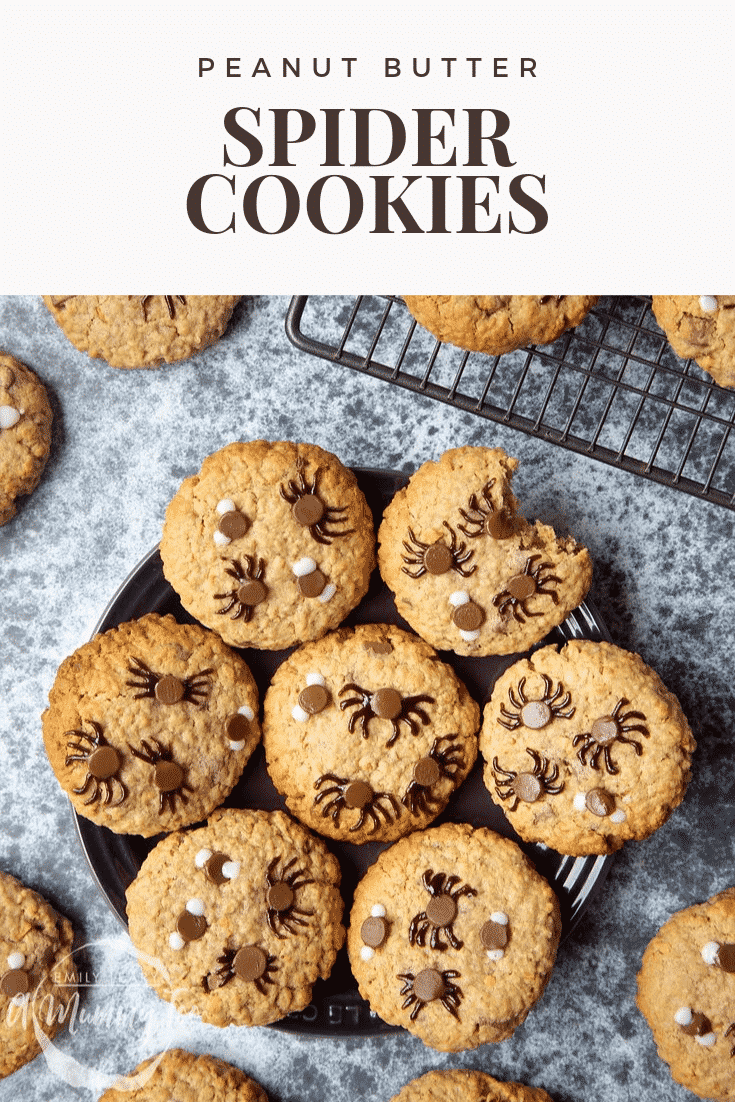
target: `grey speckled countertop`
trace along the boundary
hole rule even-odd
[[[545,1087],[556,1102],[647,1100],[677,1102],[692,1095],[673,1083],[634,1004],[635,977],[645,945],[672,911],[707,897],[735,881],[732,660],[733,514],[519,434],[302,354],[289,345],[283,327],[287,298],[243,299],[222,342],[188,363],[149,372],[115,370],[72,349],[38,297],[0,299],[0,345],[36,370],[50,390],[55,419],[51,458],[41,485],[0,533],[3,608],[0,641],[0,867],[37,889],[71,918],[86,943],[97,979],[84,1000],[88,1020],[58,1039],[58,1048],[80,1064],[79,1090],[58,1079],[41,1056],[0,1084],[0,1099],[21,1098],[25,1102],[99,1096],[102,1074],[128,1072],[144,1057],[172,1044],[223,1057],[260,1079],[274,1102],[386,1102],[405,1082],[431,1068],[465,1066]],[[74,834],[69,809],[44,756],[39,719],[59,661],[88,638],[103,608],[129,571],[158,540],[165,506],[184,476],[197,471],[204,456],[231,440],[259,437],[311,440],[334,451],[349,465],[411,469],[457,444],[499,444],[523,461],[514,486],[526,512],[566,526],[590,547],[596,570],[591,593],[618,644],[639,652],[679,697],[698,740],[694,776],[683,804],[652,839],[628,846],[616,859],[604,889],[574,934],[564,942],[546,995],[513,1039],[453,1057],[434,1053],[406,1033],[368,1039],[305,1039],[266,1028],[220,1030],[170,1013],[147,988],[126,953],[127,940],[95,888]]]

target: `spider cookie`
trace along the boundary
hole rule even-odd
[[[502,807],[517,833],[527,842],[542,842],[564,854],[579,855],[612,853],[628,839],[643,839],[663,824],[682,799],[691,774],[690,764],[695,742],[678,701],[640,657],[605,642],[573,641],[560,648],[548,646],[510,667],[497,681],[484,715],[479,745],[485,761],[484,779],[493,799]]]
[[[45,388],[34,372],[8,354],[0,351],[0,525],[7,523],[16,513],[16,497],[30,493],[37,486],[49,455],[51,439],[52,413]]]
[[[554,341],[567,330],[579,324],[598,300],[598,296],[504,295],[444,295],[440,296],[404,296],[407,307],[416,320],[439,339],[468,350],[500,355],[530,344],[546,344]]]
[[[338,625],[365,595],[374,563],[374,535],[372,515],[353,473],[344,467],[336,457],[313,444],[255,441],[231,444],[206,458],[199,474],[185,480],[168,507],[160,546],[164,573],[190,614],[235,646],[280,649],[317,638]]]
[[[421,636],[437,649],[475,656],[521,652],[538,642],[582,601],[591,583],[592,568],[588,551],[571,537],[559,538],[550,527],[539,522],[531,524],[516,512],[518,504],[511,490],[511,478],[518,464],[501,450],[467,446],[445,452],[438,461],[424,463],[386,508],[379,532],[379,564],[382,578],[394,593],[398,611]]]
[[[110,366],[118,368],[150,368],[186,359],[217,341],[225,330],[239,296],[126,295],[47,296],[42,297],[57,323],[74,346],[91,357],[105,359]]]
[[[344,939],[339,865],[324,844],[282,812],[219,810],[202,829],[169,835],[148,855],[126,896],[131,941],[141,954],[141,966],[149,984],[181,1013],[193,1012],[214,1026],[268,1024],[308,1005],[314,981],[328,976]]]
[[[666,335],[675,352],[681,357],[693,359],[722,386],[735,387],[735,296],[706,296],[653,296],[652,303],[654,316]]]
[[[109,1088],[100,1098],[98,1102],[173,1102],[198,1102],[205,1099],[209,1102],[268,1102],[266,1093],[260,1085],[237,1068],[221,1060],[208,1055],[196,1055],[180,1049],[170,1049],[143,1062],[116,1087]]]
[[[116,832],[150,836],[200,821],[222,802],[234,786],[260,737],[257,688],[245,662],[215,635],[196,625],[180,625],[171,617],[151,614],[98,635],[63,662],[49,695],[49,706],[42,718],[45,745],[54,773],[80,814]]]
[[[41,1050],[34,1028],[34,1018],[47,1037],[53,1037],[65,1024],[70,1002],[76,998],[77,974],[71,956],[73,934],[70,922],[58,914],[43,898],[11,876],[0,872],[0,1078],[5,1077],[33,1059]]]
[[[734,1061],[735,1057],[735,888],[729,888],[705,902],[678,912],[668,920],[646,948],[638,978],[637,1005],[648,1021],[661,1058],[668,1063],[674,1080],[703,1098],[732,1102],[735,1097]]]
[[[452,823],[410,835],[383,852],[356,887],[347,942],[351,967],[362,995],[386,1022],[404,1026],[430,1046],[443,1051],[458,1051],[509,1038],[541,995],[550,977],[560,936],[559,903],[546,881],[538,874],[516,844],[487,829]]]
[[[514,1082],[500,1082],[483,1072],[467,1069],[432,1071],[409,1082],[390,1102],[553,1102],[544,1089],[530,1087]]]
[[[450,667],[440,662],[430,646],[400,629],[386,625],[362,625],[353,630],[344,628],[296,651],[277,669],[264,701],[264,744],[268,770],[276,787],[284,794],[290,811],[311,828],[329,836],[358,843],[392,840],[428,824],[442,811],[454,791],[470,771],[476,757],[479,708]]]

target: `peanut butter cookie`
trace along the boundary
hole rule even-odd
[[[39,482],[50,452],[52,413],[45,388],[34,372],[10,355],[0,351],[0,525],[7,523],[16,513],[16,498],[34,490]]]
[[[439,1071],[431,1071],[407,1084],[390,1102],[553,1102],[544,1089],[530,1087],[514,1082],[500,1082],[483,1072],[467,1069],[455,1069]]]
[[[112,1087],[101,1096],[98,1102],[173,1102],[245,1102],[268,1102],[266,1093],[258,1083],[230,1064],[208,1055],[196,1055],[180,1049],[170,1049],[141,1063],[118,1088]]]
[[[677,355],[693,359],[721,385],[727,387],[735,387],[735,296],[708,296],[653,296],[652,302],[654,315]]]

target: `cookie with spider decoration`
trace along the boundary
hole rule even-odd
[[[681,801],[690,777],[691,756],[696,744],[678,701],[640,657],[606,642],[574,640],[561,647],[547,646],[509,667],[497,681],[484,713],[479,746],[485,761],[484,781],[492,797],[503,809],[517,833],[527,842],[541,842],[562,853],[578,856],[614,852],[630,839],[644,839],[662,824]]]
[[[515,1082],[502,1082],[481,1071],[466,1069],[433,1070],[408,1083],[389,1102],[552,1102],[551,1098],[544,1089],[531,1087]]]
[[[61,664],[49,696],[49,706],[42,717],[44,741],[51,766],[78,813],[116,832],[149,836],[197,822],[222,803],[237,782],[260,737],[257,688],[246,662],[216,635],[197,625],[180,625],[170,616],[151,614],[104,632],[82,646]]]
[[[32,492],[38,484],[49,456],[51,441],[52,411],[44,385],[34,372],[10,355],[0,350],[0,527],[15,517],[17,498]]]
[[[219,340],[226,328],[239,296],[151,295],[44,295],[44,303],[67,338],[77,349],[93,358],[101,358],[114,368],[152,368],[187,359]]]
[[[209,1102],[269,1102],[265,1090],[254,1080],[235,1067],[220,1059],[207,1055],[196,1055],[187,1051],[172,1048],[143,1061],[116,1086],[111,1087],[100,1097],[99,1102],[171,1102],[175,1098],[205,1099]]]
[[[653,313],[676,354],[685,359],[692,359],[718,383],[724,387],[735,387],[735,296],[653,296],[652,305]]]
[[[523,652],[541,640],[582,601],[590,585],[592,569],[588,551],[571,537],[557,537],[552,528],[538,521],[531,525],[518,511],[518,503],[510,487],[517,462],[498,448],[467,447],[446,451],[438,461],[424,463],[385,509],[379,532],[378,562],[383,580],[394,593],[397,609],[416,632],[438,649],[476,657]]]
[[[141,955],[141,966],[149,984],[182,1013],[195,1012],[203,1021],[216,1025],[266,1025],[308,1005],[315,980],[328,977],[345,936],[339,864],[322,842],[284,813],[232,809],[216,811],[203,828],[168,835],[149,854],[126,895],[130,937]]]
[[[732,1102],[735,1092],[735,887],[730,887],[706,901],[675,913],[661,928],[646,948],[638,978],[637,1005],[650,1026],[660,1057],[668,1064],[674,1080],[701,1097],[719,1102]]]
[[[350,916],[347,944],[351,967],[362,995],[385,1022],[403,1026],[440,1051],[459,1051],[508,1038],[523,1021],[544,990],[553,969],[561,928],[557,897],[516,844],[487,829],[450,823],[411,834],[381,853],[357,886]]]
[[[279,649],[317,638],[337,627],[365,595],[374,563],[374,529],[372,515],[354,474],[330,453],[312,444],[259,441],[230,444],[206,458],[199,474],[185,480],[168,506],[161,544],[162,569],[187,611],[233,646]]]
[[[317,832],[351,842],[390,841],[429,824],[442,811],[475,762],[479,708],[451,668],[439,660],[427,643],[394,626],[374,624],[339,630],[296,650],[277,670],[264,699],[264,746],[269,774],[293,814]]]
[[[52,1037],[68,1023],[71,1006],[78,997],[76,992],[77,972],[72,956],[73,934],[70,922],[57,913],[43,898],[10,875],[0,871],[0,1078],[6,1077],[33,1059],[41,1050],[34,1028],[35,1019],[31,1009],[36,1008],[45,1036]]]

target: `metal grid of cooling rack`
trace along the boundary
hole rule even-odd
[[[641,296],[603,297],[581,324],[550,345],[533,346],[499,357],[470,353],[440,342],[416,323],[398,296],[297,296],[292,299],[286,319],[286,334],[299,349],[473,413],[731,509],[735,507],[735,391],[720,388],[693,362],[677,358],[652,315],[650,298]]]

